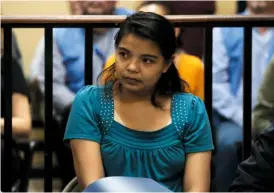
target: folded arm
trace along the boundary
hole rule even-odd
[[[66,81],[66,70],[64,65],[62,56],[58,48],[56,43],[53,40],[53,103],[54,107],[58,114],[61,114],[72,102],[75,96],[75,93],[70,90],[66,84],[65,79]],[[39,44],[37,48],[36,53],[31,66],[31,74],[32,80],[38,80],[40,89],[43,94],[45,90],[45,80],[44,76],[45,72],[45,68],[44,58],[45,56],[44,51],[45,53],[44,44],[44,39],[42,39]]]

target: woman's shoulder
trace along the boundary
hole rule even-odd
[[[99,88],[100,90],[100,86],[91,85],[87,85],[83,87],[76,93],[77,98],[78,97],[85,97],[93,95],[94,93],[98,91]]]
[[[201,125],[207,122],[208,118],[207,119],[207,114],[205,106],[202,100],[198,97],[192,94],[188,93],[179,93],[174,96],[173,100],[172,109],[172,114],[175,125],[180,132],[181,134],[186,132],[190,129],[189,128],[193,129],[197,129],[200,128],[196,125],[198,124],[202,124]]]
[[[189,100],[187,101],[195,100],[199,100],[199,99],[201,100],[199,97],[189,92],[179,92],[177,93],[176,93],[173,95],[173,99],[174,98],[181,100]]]
[[[76,97],[76,98],[84,100],[85,99],[94,99],[100,97],[101,97],[101,93],[103,92],[107,92],[111,91],[111,87],[108,83],[108,85],[87,85],[83,87],[77,92]]]
[[[199,98],[200,97],[194,95],[190,93],[185,93],[181,92],[183,93],[178,93],[174,94],[173,99],[173,100],[175,103],[175,105],[180,105],[178,106],[182,105],[184,106],[184,108],[191,109],[192,109],[196,106],[204,106],[203,100]]]

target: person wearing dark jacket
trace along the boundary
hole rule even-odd
[[[240,164],[238,167],[236,176],[230,188],[230,191],[237,192],[252,192],[256,191],[261,192],[274,192],[274,122],[272,126],[265,130],[265,132],[261,134],[258,140],[253,144],[251,152],[251,156]]]

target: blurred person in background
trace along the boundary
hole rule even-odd
[[[204,98],[204,67],[202,61],[197,57],[189,54],[180,48],[177,48],[175,56],[175,63],[176,69],[177,69],[181,79],[183,79],[189,84],[190,90],[191,93],[199,97],[203,100]],[[143,1],[139,6],[137,10],[147,12],[151,12],[162,15],[172,15],[172,10],[169,5],[168,2],[164,1]],[[107,61],[105,68],[109,67],[115,63],[115,57],[113,54]],[[175,28],[176,39],[177,38],[180,32],[180,28]]]
[[[53,99],[54,117],[58,124],[60,124],[60,131],[54,132],[56,139],[54,141],[58,159],[59,164],[61,168],[61,177],[63,181],[63,185],[65,185],[75,176],[70,149],[64,146],[63,141],[63,137],[69,111],[76,92],[84,86],[85,58],[85,30],[82,28],[57,28],[53,30]],[[96,78],[101,71],[106,61],[107,57],[114,53],[114,47],[113,45],[114,39],[117,29],[112,28],[106,29],[101,29],[95,28],[93,36],[93,62],[93,83],[96,83]],[[71,7],[72,14],[91,15],[127,15],[131,13],[131,11],[121,8],[116,8],[116,1],[86,1],[69,2]],[[36,50],[31,67],[31,76],[33,81],[38,81],[42,93],[44,93],[44,85],[45,81],[44,76],[44,40],[41,40]]]
[[[22,65],[21,52],[18,46],[18,43],[16,35],[13,33],[12,34],[12,56],[14,59],[15,57],[17,61],[18,59],[18,63],[21,67]]]
[[[274,121],[274,91],[273,87],[274,83],[274,57],[273,55],[271,62],[265,71],[264,78],[259,90],[258,97],[258,102],[254,108],[253,110],[252,117],[252,123],[253,131],[256,132],[256,135],[261,133],[265,130],[263,129],[270,127]]]
[[[237,0],[237,13],[241,13],[245,11],[247,4],[246,0]]]
[[[13,136],[29,136],[31,129],[31,121],[29,93],[28,87],[23,73],[21,61],[21,57],[17,57],[16,58],[17,54],[12,54],[12,83],[12,108]],[[1,53],[1,134],[3,133],[4,129],[5,104],[4,85],[9,83],[4,83],[4,76],[6,76],[4,66],[4,53],[2,48]],[[19,47],[12,46],[12,53],[20,53]],[[17,44],[17,40],[13,38],[15,37],[13,33],[12,44]],[[1,30],[2,44],[3,42],[3,33]]]
[[[12,42],[12,61],[11,65],[12,70],[11,75],[5,73],[3,53],[3,45],[0,47],[2,48],[1,53],[1,122],[0,120],[1,128],[1,140],[2,138],[1,145],[1,168],[5,167],[3,164],[4,152],[3,154],[4,148],[3,140],[4,130],[4,126],[5,124],[4,119],[6,110],[5,109],[5,92],[4,87],[8,85],[11,86],[12,98],[12,137],[14,141],[20,138],[28,138],[30,134],[31,130],[31,121],[30,100],[28,87],[22,69],[21,58],[16,54],[20,53],[19,47],[13,45],[17,45],[17,40],[13,38],[16,36],[13,33]],[[10,168],[11,175],[12,179],[12,185],[19,179],[20,170],[20,166],[22,159],[19,154],[15,147],[13,147],[12,152],[12,168]],[[12,80],[12,84],[4,82],[4,76],[11,76]],[[4,171],[2,168],[1,173],[2,177],[1,180],[2,184],[5,174],[2,172]],[[2,31],[1,30],[2,35],[1,36],[2,44],[4,39]]]
[[[238,166],[236,175],[230,188],[230,191],[237,192],[274,192],[274,184],[273,186],[274,178],[274,121],[269,127],[263,129],[263,133],[261,133],[259,137],[252,146],[251,152],[251,156],[245,160]]]
[[[76,15],[80,15],[84,14],[82,12],[82,2],[80,1],[69,1],[70,8],[71,14]]]
[[[239,162],[239,158],[237,153],[238,149],[236,143],[242,141],[243,111],[243,81],[242,77],[243,69],[243,43],[244,37],[243,28],[230,27],[228,28],[214,28],[213,31],[213,110],[213,121],[216,132],[217,147],[218,151],[214,157],[214,161],[216,164],[216,173],[215,178],[213,181],[217,191],[227,191],[235,175],[236,169]],[[259,88],[261,84],[265,70],[270,61],[274,51],[274,32],[273,28],[268,28],[258,27],[252,29],[252,108],[258,103],[257,99]],[[248,1],[246,11],[242,14],[246,15],[267,14],[274,14],[274,1]]]

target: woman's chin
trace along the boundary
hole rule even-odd
[[[137,85],[127,84],[122,84],[123,88],[127,90],[132,92],[134,91],[137,92],[135,91],[140,91],[141,89],[141,87]]]
[[[131,92],[137,92],[142,90],[143,88],[142,84],[139,82],[140,83],[135,83],[126,81],[122,81],[122,84],[121,84],[123,88]]]

